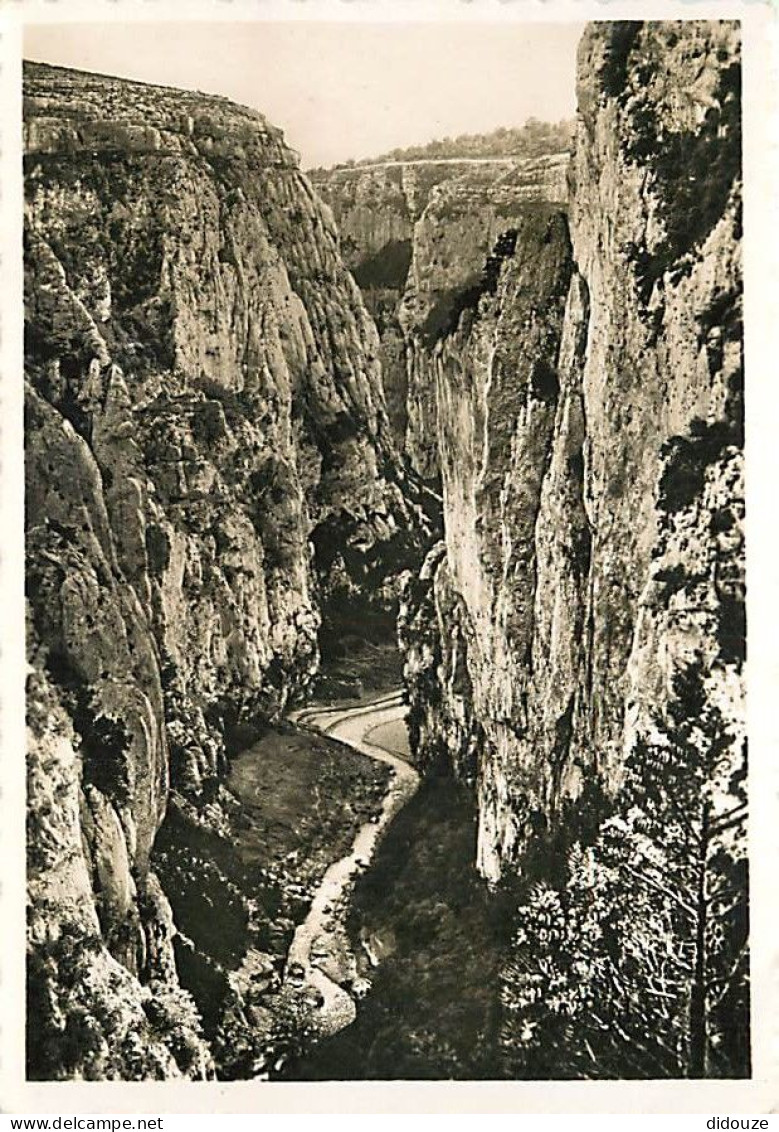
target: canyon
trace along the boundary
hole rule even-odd
[[[554,132],[534,156],[414,159],[341,168],[315,174],[314,184],[332,210],[340,235],[341,254],[360,286],[368,308],[379,329],[385,395],[396,442],[416,472],[428,482],[440,479],[436,450],[435,386],[430,361],[431,347],[448,325],[457,322],[457,299],[478,286],[483,267],[498,237],[511,228],[513,219],[534,206],[566,201],[567,152],[555,152],[561,138]]]
[[[317,1022],[311,979],[295,988],[285,964],[311,952],[305,926],[324,907],[326,878],[362,830],[379,821],[385,846],[368,836],[382,871],[415,883],[390,856],[408,852],[385,824],[467,848],[474,874],[457,873],[490,960],[469,959],[477,1032],[492,1051],[478,1062],[423,1026],[402,1054],[409,1076],[424,1055],[445,1074],[544,1076],[532,1033],[542,1034],[528,942],[540,900],[572,907],[583,853],[595,878],[618,828],[651,840],[652,823],[634,818],[664,787],[647,787],[646,760],[664,768],[679,750],[703,761],[702,905],[722,910],[720,933],[695,909],[706,962],[665,990],[676,1053],[624,1075],[743,1075],[748,1061],[743,783],[745,761],[740,35],[734,22],[591,24],[578,48],[576,133],[569,148],[486,158],[386,159],[304,175],[281,133],[258,113],[218,98],[34,64],[25,65],[25,335],[28,659],[28,866],[32,1076],[130,1079],[271,1076],[294,1064]],[[411,758],[423,784],[402,816],[381,769],[290,722],[312,696],[355,695],[356,684],[326,678],[331,653],[364,637],[368,648],[400,649]],[[344,911],[327,971],[338,971],[346,1025],[353,1025],[360,929]],[[370,862],[355,899],[381,926],[372,955],[398,932],[398,908],[369,889]],[[620,1061],[586,1061],[567,1030],[571,1075],[620,1075]],[[323,812],[316,830],[284,775],[297,767]],[[215,914],[236,927],[229,946],[202,925]],[[447,947],[465,946],[447,917],[459,898],[446,890]],[[435,877],[425,874],[418,921],[426,923]],[[498,1038],[500,1001],[509,1013],[508,1035]],[[274,828],[284,849],[264,857]],[[285,803],[268,820],[283,779]]]
[[[25,76],[27,400],[26,439],[29,647],[35,682],[28,712],[31,732],[32,939],[57,951],[68,931],[77,938],[75,966],[92,959],[79,941],[94,941],[92,1024],[99,1008],[113,1020],[115,1054],[105,1048],[105,1023],[95,1031],[94,1073],[112,1059],[146,1057],[150,1073],[177,1072],[169,1048],[149,1037],[140,983],[171,987],[171,1025],[187,1033],[180,1062],[199,1076],[209,1061],[192,1031],[192,1003],[177,995],[170,909],[149,860],[173,790],[197,799],[226,767],[226,742],[246,740],[254,722],[279,718],[289,701],[304,696],[318,665],[321,610],[329,601],[360,618],[385,616],[403,564],[413,563],[429,523],[394,449],[383,401],[376,331],[339,256],[331,219],[298,169],[296,158],[262,116],[221,101],[32,64]],[[88,993],[71,972],[67,989],[58,984],[54,959],[48,1009],[55,1021],[63,999]]]

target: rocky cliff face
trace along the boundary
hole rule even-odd
[[[388,414],[398,448],[404,449],[408,424],[406,354],[403,332],[398,317],[398,307],[406,285],[411,261],[415,226],[436,184],[462,173],[462,163],[410,163],[388,162],[375,165],[337,168],[330,171],[318,171],[313,178],[316,189],[331,208],[339,231],[341,254],[359,286],[379,332],[383,377]]]
[[[242,721],[273,716],[308,686],[317,667],[320,613],[332,597],[372,605],[392,600],[393,573],[412,552],[421,518],[407,497],[384,406],[377,333],[340,255],[331,216],[315,195],[279,132],[257,114],[218,99],[30,64],[25,71],[26,456],[29,635],[34,688],[30,718],[30,930],[44,1032],[70,1051],[38,1049],[39,1065],[86,1076],[204,1075],[209,1069],[190,1001],[177,987],[170,942],[174,929],[166,900],[148,863],[172,785],[194,797],[224,764],[223,735]],[[74,1005],[91,1037],[69,1036]],[[150,987],[171,997],[168,1014],[150,1003]]]
[[[578,131],[571,171],[570,217],[539,214],[512,222],[517,237],[494,266],[492,291],[485,287],[432,352],[446,539],[408,590],[403,619],[409,685],[421,759],[444,758],[477,784],[480,814],[478,866],[493,881],[512,869],[532,833],[554,821],[565,798],[578,796],[587,780],[615,788],[626,755],[663,717],[679,672],[693,667],[703,674],[707,696],[722,712],[736,748],[743,737],[744,576],[743,571],[740,96],[739,31],[732,23],[595,24],[582,39],[578,64]]]
[[[501,169],[497,177],[494,165],[477,165],[461,176],[437,187],[416,227],[411,268],[399,316],[406,344],[408,403],[407,449],[410,461],[423,477],[435,480],[443,473],[438,448],[435,354],[439,343],[456,327],[461,311],[475,305],[481,293],[495,287],[497,268],[515,241],[515,233],[522,218],[538,211],[545,213],[549,205],[563,205],[567,197],[566,178],[567,154],[525,160]]]
[[[564,202],[567,195],[565,179],[566,154],[545,156],[401,161],[337,169],[316,175],[316,185],[333,210],[341,238],[341,253],[360,287],[379,330],[388,409],[397,442],[406,452],[412,465],[425,479],[438,477],[432,367],[429,355],[458,302],[478,283],[485,259],[499,236],[511,228],[514,218],[538,203]]]

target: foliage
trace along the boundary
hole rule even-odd
[[[204,1051],[201,1039],[201,1020],[194,1001],[190,995],[179,987],[157,981],[151,984],[151,997],[143,1002],[143,1008],[149,1023],[150,1039],[162,1042],[171,1053],[179,1069],[185,1077],[199,1078]]]
[[[343,643],[345,636],[355,636],[374,645],[394,641],[397,604],[392,594],[398,577],[406,570],[415,570],[423,554],[425,533],[415,526],[398,524],[390,532],[377,534],[369,530],[367,540],[365,520],[360,516],[343,510],[323,519],[311,532],[310,540],[314,548],[314,564],[320,583],[327,591],[322,602],[323,622],[319,638],[320,647],[324,662],[341,659],[344,654]],[[404,485],[411,503],[413,486],[409,477]]]
[[[27,1001],[26,1017],[27,1029],[27,1071],[29,1078],[41,1080],[72,1076],[77,1066],[84,1066],[101,1052],[100,1034],[92,1032],[87,1013],[83,1010],[65,1013],[58,1009],[56,987],[58,982],[65,988],[77,985],[83,962],[94,958],[102,950],[102,941],[96,936],[88,936],[66,925],[58,939],[37,946],[28,952],[26,985]]]
[[[192,429],[194,437],[202,444],[210,446],[216,444],[227,436],[228,431],[224,412],[219,400],[208,400],[195,406],[192,421]]]
[[[162,1079],[169,1076],[171,1055],[184,1076],[203,1077],[204,1049],[200,1039],[199,1020],[192,998],[179,988],[156,984],[143,992],[130,974],[109,956],[100,938],[78,923],[64,922],[55,926],[47,940],[34,942],[27,954],[27,1075],[36,1080],[84,1079],[89,1080],[117,1079],[132,1080]]]
[[[232,857],[226,844],[210,831],[188,826],[173,810],[163,825],[154,847],[155,866],[173,907],[177,924],[202,950],[222,964],[229,967],[239,964],[245,950],[248,934],[249,912],[246,895],[227,870]]]
[[[381,963],[367,973],[373,985],[351,1026],[315,1047],[308,1056],[289,1066],[291,1079],[491,1079],[497,1075],[498,968],[510,935],[510,910],[504,900],[489,894],[475,868],[476,816],[471,792],[446,776],[423,780],[418,792],[393,821],[368,872],[357,882],[348,927],[358,961],[366,962],[361,941],[371,934],[383,950]]]
[[[575,124],[569,120],[561,120],[555,123],[541,121],[531,116],[521,127],[502,127],[490,132],[478,134],[465,134],[452,138],[435,139],[423,145],[394,149],[380,157],[359,162],[357,166],[375,161],[403,161],[450,158],[481,158],[513,156],[531,158],[564,151],[571,147]]]
[[[665,461],[658,485],[658,506],[661,511],[669,515],[689,506],[702,495],[705,479],[706,469],[718,459],[729,445],[741,446],[743,438],[741,433],[742,421],[731,422],[726,420],[711,422],[696,419],[691,422],[688,436],[673,436],[664,444],[662,452]]]
[[[139,305],[155,296],[159,287],[163,256],[162,224],[152,211],[147,213],[140,201],[155,201],[155,194],[148,191],[148,164],[144,158],[118,153],[103,153],[101,161],[88,161],[81,154],[69,161],[60,156],[36,155],[26,161],[25,187],[31,195],[40,184],[63,186],[79,191],[73,193],[74,206],[68,211],[58,212],[58,218],[47,233],[48,242],[65,269],[69,281],[80,280],[84,272],[96,264],[104,264],[111,282],[112,304],[122,311]]]
[[[229,998],[214,1044],[215,1054],[221,1069],[220,1077],[227,1080],[266,1079],[277,1077],[287,1063],[303,1056],[309,1049],[314,1033],[311,1021],[311,1009],[304,995],[284,988],[269,1001],[271,1012],[261,1007],[259,1012],[234,992]]]
[[[128,754],[130,738],[124,721],[100,714],[93,717],[91,725],[83,728],[78,719],[74,718],[75,725],[82,731],[83,775],[84,782],[93,784],[107,797],[116,801],[122,806],[130,800],[131,791]]]
[[[713,468],[715,477],[735,450],[743,448],[744,430],[742,374],[740,370],[730,378],[725,418],[715,422],[693,419],[687,434],[672,436],[662,446],[663,463],[658,483],[657,500],[661,532],[671,531],[678,513],[694,507],[705,497],[705,485]],[[739,532],[739,500],[733,501],[699,517],[706,519],[716,550],[717,603],[715,636],[720,647],[720,661],[741,667],[745,658],[746,636],[746,614],[741,556],[743,549]],[[699,576],[678,564],[658,572],[654,577],[666,586],[668,595],[681,589],[693,593]]]
[[[623,101],[632,94],[627,110],[629,127],[625,149],[627,160],[650,168],[655,185],[659,217],[665,229],[665,237],[653,247],[630,245],[627,250],[635,264],[639,292],[644,303],[648,302],[656,282],[670,269],[677,278],[691,269],[688,254],[698,249],[724,214],[734,183],[741,175],[741,63],[735,56],[720,72],[715,98],[697,128],[668,129],[661,121],[651,88],[643,87],[637,95],[626,88],[621,91]]]
[[[275,992],[296,925],[303,919],[313,891],[329,864],[347,851],[359,827],[378,811],[387,789],[388,769],[325,737],[287,728],[279,732],[267,728],[246,752],[234,758],[227,788],[218,786],[213,797],[202,797],[199,813],[175,797],[155,842],[153,860],[181,933],[174,941],[180,983],[192,994],[201,1013],[207,1038],[213,1043],[219,1076],[234,1079],[270,1072],[278,1057],[290,1057],[299,1004]],[[252,984],[250,993],[237,992],[230,984],[230,973],[239,970],[249,949],[264,953],[274,970],[266,985]],[[221,824],[208,822],[218,810]]]
[[[52,652],[47,657],[48,674],[63,689],[63,699],[79,737],[83,764],[83,782],[96,787],[105,797],[121,806],[126,805],[131,797],[130,762],[128,756],[131,739],[125,720],[106,714],[97,695],[92,692],[63,654]]]
[[[629,54],[643,24],[639,21],[612,21],[604,27],[604,51],[599,73],[600,82],[605,93],[612,97],[616,97],[624,92],[626,82]]]
[[[150,574],[154,577],[161,578],[169,566],[171,549],[170,539],[164,527],[156,523],[148,522],[145,531],[145,542]]]
[[[577,842],[568,853],[565,884],[537,883],[520,907],[511,960],[503,976],[504,1046],[509,1074],[520,1077],[665,1077],[744,1076],[749,1074],[747,905],[745,754],[706,694],[700,671],[692,666],[677,676],[674,701],[653,735],[637,742],[628,760],[612,815],[602,822],[593,843]]]
[[[221,406],[221,414],[214,408],[207,411],[212,419],[215,413],[220,419],[219,424],[213,419],[205,425],[210,433],[216,428],[218,432],[217,440],[223,435],[225,421],[233,430],[238,429],[248,420],[252,420],[260,412],[260,407],[255,396],[245,390],[237,391],[202,373],[192,381],[194,389],[203,393],[207,399],[206,403],[215,402]]]
[[[316,698],[325,700],[350,699],[356,695],[382,693],[394,690],[401,684],[403,663],[394,634],[385,640],[373,641],[349,631],[348,626],[328,620],[320,637],[321,664],[316,680]]]

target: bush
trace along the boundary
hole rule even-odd
[[[720,72],[715,104],[709,108],[700,127],[672,132],[661,129],[657,112],[647,95],[633,104],[629,112],[629,130],[625,153],[628,161],[649,166],[655,178],[659,217],[665,226],[665,239],[650,251],[644,246],[633,246],[627,250],[635,265],[640,297],[647,303],[657,280],[702,244],[723,215],[734,181],[741,173],[741,64],[735,59]],[[689,271],[690,263],[680,264],[679,272]]]
[[[208,400],[195,407],[192,420],[192,429],[194,437],[202,443],[209,446],[217,443],[227,435],[227,427],[224,410],[219,400]]]

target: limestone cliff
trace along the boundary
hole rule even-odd
[[[407,389],[405,347],[397,309],[405,287],[411,260],[414,226],[436,184],[458,174],[462,165],[443,163],[412,164],[392,162],[366,166],[341,167],[313,174],[313,183],[332,210],[339,231],[341,255],[360,287],[367,306],[376,323],[380,338],[383,378],[389,418],[399,447],[404,447],[407,424]]]
[[[514,217],[537,203],[564,202],[567,194],[565,180],[566,154],[541,154],[534,156],[516,156],[398,160],[318,171],[314,182],[331,207],[339,229],[341,252],[359,285],[379,330],[388,409],[399,447],[406,449],[411,465],[426,478],[436,478],[435,417],[432,412],[430,354],[439,333],[460,297],[477,282],[485,259],[498,237],[510,228]]]
[[[662,721],[679,673],[692,667],[704,674],[706,694],[724,715],[735,750],[743,737],[744,562],[743,558],[740,101],[739,30],[733,23],[594,24],[583,36],[578,58],[578,129],[570,176],[569,224],[561,214],[513,220],[516,237],[493,268],[492,281],[449,326],[432,353],[446,539],[408,589],[402,625],[418,750],[423,761],[444,758],[478,785],[478,867],[493,881],[516,866],[531,833],[554,822],[565,798],[578,796],[587,781],[615,788],[626,755]]]
[[[399,314],[406,345],[407,385],[407,448],[411,464],[424,478],[437,479],[442,472],[437,443],[436,370],[434,359],[437,343],[456,327],[460,313],[477,301],[481,291],[494,287],[494,272],[512,241],[520,219],[537,211],[545,213],[550,205],[563,205],[567,197],[566,178],[567,154],[557,154],[526,159],[496,171],[492,165],[477,165],[458,178],[436,187],[415,229],[412,263]]]
[[[243,722],[274,715],[307,688],[317,668],[319,619],[329,600],[345,596],[358,610],[392,602],[395,572],[413,558],[421,518],[398,461],[384,406],[377,334],[356,286],[340,258],[331,214],[314,193],[282,135],[258,114],[220,99],[32,64],[25,68],[27,585],[34,689],[30,719],[30,932],[40,1024],[33,1034],[38,1071],[90,1076],[203,1075],[210,1071],[191,1002],[176,986],[170,910],[148,861],[172,786],[194,797],[224,764],[224,735]],[[70,1035],[75,1012],[91,1039]]]

